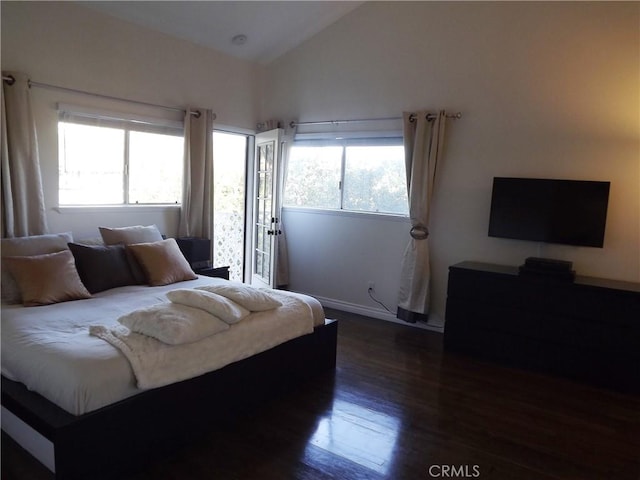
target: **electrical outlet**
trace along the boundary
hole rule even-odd
[[[369,281],[368,284],[368,290],[374,290],[375,288],[375,283],[373,281]]]

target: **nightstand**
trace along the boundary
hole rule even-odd
[[[221,267],[213,268],[215,267],[210,267],[199,269],[194,270],[196,274],[202,275],[210,277],[216,277],[223,278],[229,280],[229,266],[225,266]]]

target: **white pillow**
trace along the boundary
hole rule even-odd
[[[99,229],[102,239],[106,245],[123,244],[127,245],[131,244],[156,242],[163,240],[162,236],[156,225],[144,226],[137,225],[139,226],[121,227],[116,228],[106,227],[99,227]]]
[[[65,233],[37,235],[33,236],[9,238],[3,238],[0,245],[1,257],[16,256],[32,256],[53,253],[68,249],[67,243],[73,242],[73,237],[70,231]],[[8,303],[21,303],[21,296],[19,288],[12,276],[2,261],[1,274],[1,291],[2,301]]]
[[[171,302],[184,305],[203,310],[217,317],[229,325],[234,324],[240,321],[250,314],[250,311],[226,297],[208,291],[191,289],[179,289],[168,292],[166,295]]]
[[[172,303],[165,303],[134,311],[119,318],[118,322],[128,327],[131,331],[152,337],[166,344],[175,345],[194,342],[229,329],[228,324],[204,311],[199,309]]]
[[[239,283],[227,283],[219,285],[212,285],[196,287],[197,290],[202,290],[224,296],[250,311],[262,311],[274,309],[282,305],[278,300],[264,291]]]

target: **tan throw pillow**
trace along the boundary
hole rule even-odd
[[[1,241],[1,252],[2,258],[12,256],[30,256],[39,255],[57,252],[67,249],[67,243],[74,241],[71,232],[64,233],[37,235],[33,236],[9,238],[3,238]],[[14,279],[8,270],[3,260],[1,268],[1,291],[2,301],[8,303],[21,303],[20,290]]]
[[[156,286],[165,285],[198,278],[184,257],[177,244],[174,238],[150,243],[140,243],[127,246],[133,253],[145,272],[148,282],[152,286]]]
[[[3,260],[18,285],[21,293],[24,306],[46,305],[71,300],[90,298],[90,294],[82,283],[76,269],[73,254],[68,250],[41,255],[18,257],[5,257]]]
[[[98,227],[105,245],[124,244],[126,245],[130,244],[147,243],[159,241],[163,239],[161,234],[156,225],[152,225],[148,226],[136,226],[112,228],[110,227]]]

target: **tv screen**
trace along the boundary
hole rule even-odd
[[[603,247],[610,182],[521,178],[494,177],[488,236],[582,246]]]

